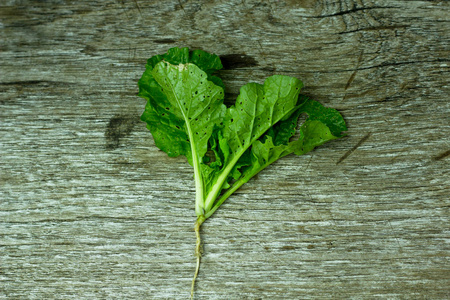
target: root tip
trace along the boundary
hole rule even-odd
[[[200,262],[202,254],[201,239],[200,232],[200,228],[205,219],[204,217],[199,217],[196,222],[194,226],[197,240],[196,241],[195,255],[197,258],[197,262],[195,271],[191,287],[191,299],[193,299],[195,286],[196,279],[198,275],[199,272]]]

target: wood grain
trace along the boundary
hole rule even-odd
[[[185,1],[13,1],[0,2],[0,299],[187,299],[194,270],[194,187],[191,167],[181,158],[169,158],[155,147],[151,136],[139,118],[145,102],[137,97],[137,82],[149,57],[174,46],[198,48],[221,55],[227,68],[219,73],[227,87],[226,103],[232,103],[242,85],[250,81],[260,82],[272,74],[285,74],[303,79],[305,94],[341,111],[349,126],[348,137],[329,143],[302,157],[289,156],[269,167],[235,193],[203,226],[204,254],[195,299],[450,299],[449,240],[449,103],[450,11],[448,1],[352,0],[330,1]]]

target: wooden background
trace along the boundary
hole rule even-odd
[[[349,126],[348,137],[328,143],[305,156],[289,156],[275,163],[239,190],[203,225],[204,254],[195,299],[450,299],[449,228],[449,118],[450,10],[448,1],[361,0],[301,1],[188,1],[184,0],[164,1],[4,1],[0,5],[0,299],[187,299],[195,264],[194,189],[192,170],[183,157],[171,159],[155,147],[151,135],[139,120],[145,101],[137,97],[137,81],[143,73],[146,59],[173,46],[198,48],[221,55],[226,69],[219,73],[227,87],[227,102],[231,104],[241,86],[250,81],[260,82],[272,74],[286,74],[304,80],[304,93],[342,112]]]

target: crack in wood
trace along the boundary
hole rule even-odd
[[[134,0],[134,2],[138,11],[141,16],[142,16],[141,8],[140,7],[137,0]]]
[[[355,77],[357,72],[358,72],[358,68],[359,68],[361,64],[364,51],[362,50],[359,56],[358,61],[356,67],[354,71],[351,75],[346,85],[344,90],[347,90],[349,88]],[[344,97],[345,99],[345,96]]]
[[[349,10],[341,11],[340,11],[336,13],[329,14],[317,16],[312,17],[314,18],[324,18],[328,17],[341,16],[349,14],[356,12],[361,11],[376,9],[392,9],[397,8],[399,7],[389,6],[374,6],[372,7],[363,7],[357,8],[355,7]]]
[[[433,157],[434,162],[435,161],[438,161],[443,159],[449,156],[450,154],[450,150],[448,150],[438,155]]]
[[[347,158],[359,147],[371,136],[371,132],[370,132],[364,136],[356,145],[349,150],[337,161],[336,165],[340,164],[343,161]]]
[[[163,38],[161,39],[157,39],[153,41],[154,43],[163,44],[171,44],[176,43],[176,40],[168,38]]]
[[[13,86],[17,85],[21,86],[40,85],[48,85],[63,86],[74,85],[74,83],[58,81],[40,80],[26,80],[24,81],[18,81],[4,82],[0,82],[0,86]]]

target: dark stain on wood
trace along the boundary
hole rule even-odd
[[[349,88],[355,77],[359,67],[362,61],[363,53],[363,51],[361,51],[361,52],[358,59],[357,65],[354,71],[351,75],[346,85],[344,90],[347,90]]]
[[[68,86],[72,83],[66,82],[51,81],[45,80],[26,80],[24,81],[18,81],[4,82],[0,82],[0,86],[33,86],[37,85],[42,86]]]
[[[364,136],[353,148],[348,151],[340,158],[336,164],[336,165],[340,163],[348,157],[359,147],[371,136],[371,134],[370,132]]]
[[[220,58],[222,62],[223,67],[228,70],[242,68],[246,68],[258,66],[258,64],[256,60],[252,57],[245,54],[227,54],[229,55],[224,55],[220,56]]]
[[[229,107],[230,106],[234,104],[239,94],[235,93],[227,92],[225,92],[224,99],[224,104]]]
[[[450,154],[450,150],[448,150],[434,157],[433,158],[434,161],[438,161],[443,159],[449,156]]]
[[[297,226],[297,230],[301,232],[307,234],[305,233],[309,233],[309,230],[306,229],[305,226],[299,225]]]
[[[95,56],[97,51],[99,50],[95,47],[91,45],[86,45],[81,52],[82,53],[86,54],[90,56]]]
[[[280,249],[286,251],[291,251],[297,249],[293,246],[284,246]]]
[[[134,126],[138,121],[136,118],[128,116],[122,116],[118,115],[120,116],[115,116],[111,118],[108,124],[105,134],[106,142],[107,140],[106,147],[109,150],[113,150],[119,147],[121,139],[129,135],[132,131]]]
[[[164,39],[158,39],[154,40],[155,43],[162,44],[172,44],[176,42],[174,39],[166,38],[162,38]]]

